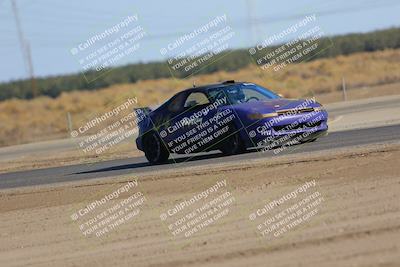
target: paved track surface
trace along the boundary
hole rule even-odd
[[[153,166],[149,165],[144,157],[138,157],[119,160],[114,160],[101,162],[90,164],[85,164],[34,170],[0,174],[0,189],[49,184],[61,182],[84,180],[98,178],[130,174],[137,175],[137,174],[152,171],[159,171],[183,167],[208,165],[253,159],[263,157],[276,157],[272,151],[268,151],[264,153],[252,152],[228,157],[224,157],[218,153],[208,153],[189,158],[181,156],[176,157],[167,164]],[[391,126],[338,132],[332,133],[320,139],[313,143],[309,143],[293,147],[279,154],[280,155],[327,150],[335,148],[387,142],[400,140],[400,125]]]
[[[357,115],[363,112],[367,113],[356,117],[351,117],[351,122],[361,123],[367,119],[368,120],[369,115],[380,110],[388,110],[388,112],[384,114],[384,117],[377,120],[390,120],[393,115],[393,108],[399,108],[400,95],[396,95],[394,96],[386,96],[375,98],[350,101],[344,102],[340,102],[324,105],[328,111],[330,119],[335,120],[339,117],[346,116],[356,113]],[[41,142],[0,148],[0,162],[6,162],[12,160],[16,160],[27,155],[35,153],[47,153],[49,154],[70,151],[76,151],[78,140],[70,139],[63,139],[61,140],[54,140],[45,142]],[[336,124],[330,126],[330,131],[337,131],[337,128],[344,128]],[[132,143],[133,138],[127,139],[125,143]],[[370,127],[374,127],[379,125],[368,126]],[[354,127],[357,128],[365,128],[363,127]],[[398,114],[400,112],[394,112]]]

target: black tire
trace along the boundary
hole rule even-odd
[[[147,134],[144,138],[144,150],[145,156],[150,163],[153,164],[157,164],[166,162],[168,159],[170,154],[169,152],[160,138],[156,132],[152,132]]]
[[[236,132],[234,127],[230,127],[235,133],[231,134],[225,139],[221,142],[221,147],[220,145],[219,149],[224,155],[231,155],[243,153],[247,150],[242,140],[238,131],[237,130]]]

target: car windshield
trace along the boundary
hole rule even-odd
[[[249,102],[254,101],[263,101],[267,100],[280,98],[281,97],[269,90],[257,85],[253,84],[242,84],[238,85],[234,85],[226,87],[221,87],[209,89],[208,92],[210,98],[214,103],[217,99],[221,99],[227,96],[227,104],[237,104]]]

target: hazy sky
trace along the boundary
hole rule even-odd
[[[227,15],[229,24],[237,34],[232,41],[232,47],[248,47],[272,34],[278,33],[308,14],[317,14],[319,24],[326,34],[331,35],[353,32],[363,32],[395,26],[399,26],[400,1],[396,0],[379,1],[363,0],[304,0],[290,1],[286,0],[274,1],[250,0],[157,1],[153,0],[139,1],[118,0],[114,1],[96,0],[75,1],[47,0],[15,0],[18,7],[23,33],[30,45],[34,68],[36,76],[53,75],[79,72],[82,68],[70,52],[73,47],[94,35],[116,24],[129,15],[137,14],[141,25],[145,28],[147,35],[142,41],[140,50],[119,62],[118,65],[141,61],[145,62],[166,59],[159,53],[160,49],[184,33],[189,32],[214,18],[223,14]],[[0,81],[23,78],[28,76],[21,50],[10,0],[0,0]]]

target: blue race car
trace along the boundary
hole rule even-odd
[[[150,163],[161,163],[167,161],[171,153],[178,154],[187,154],[219,150],[226,155],[239,154],[250,148],[265,150],[273,148],[314,141],[319,137],[326,134],[328,129],[327,121],[328,115],[324,109],[314,98],[308,99],[286,99],[265,88],[253,83],[227,81],[222,83],[195,87],[179,92],[155,110],[148,108],[135,109],[137,117],[139,132],[136,142],[138,149],[142,150]]]

